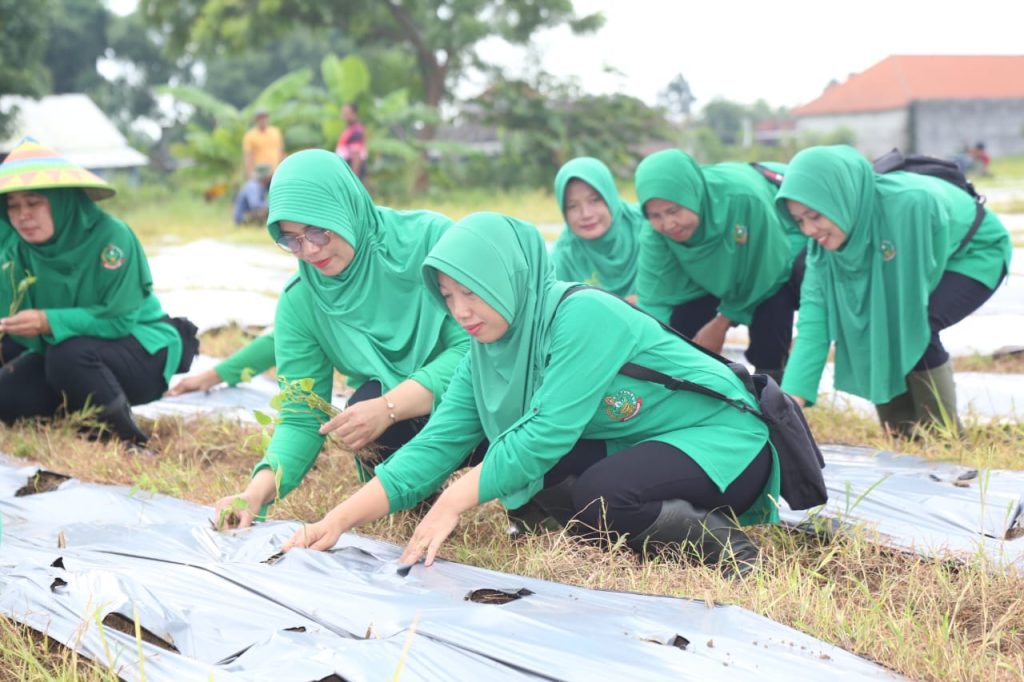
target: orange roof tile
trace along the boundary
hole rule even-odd
[[[828,89],[818,98],[793,110],[795,116],[889,110],[902,108],[916,100],[939,100],[1024,98],[1024,55],[993,55],[979,56],[937,55],[897,55],[890,56],[861,73],[852,75],[844,82]]]

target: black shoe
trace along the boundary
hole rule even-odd
[[[720,566],[724,576],[728,578],[743,577],[752,571],[758,560],[759,549],[740,528],[729,512],[699,510],[684,500],[675,499],[664,501],[659,515],[649,527],[627,542],[631,549],[645,555],[656,554],[663,545],[679,545],[683,551],[692,551],[706,564]]]
[[[126,443],[137,446],[145,445],[150,438],[136,423],[131,412],[131,407],[123,393],[112,401],[100,407],[98,418],[110,431],[114,435]]]

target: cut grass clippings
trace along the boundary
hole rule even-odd
[[[506,513],[494,502],[468,512],[441,552],[446,558],[476,566],[587,587],[696,598],[713,604],[734,603],[877,662],[916,680],[1019,680],[1024,660],[1024,576],[993,568],[981,556],[965,561],[939,561],[902,553],[872,542],[868,532],[849,532],[829,541],[773,527],[757,527],[751,532],[762,547],[763,564],[751,580],[735,583],[722,579],[715,570],[682,562],[671,555],[643,563],[627,552],[609,552],[576,541],[563,532],[508,539]],[[0,430],[0,451],[34,459],[45,468],[91,481],[132,486],[138,495],[163,493],[209,505],[221,497],[239,492],[260,455],[258,427],[210,419],[163,418],[148,424],[157,458],[131,456],[118,443],[102,444],[81,439],[72,420],[22,424]],[[816,407],[806,413],[820,441],[853,443],[978,466],[1019,469],[1024,423],[987,425],[968,423],[968,444],[926,434],[920,442],[896,442],[882,433],[875,421],[853,411]],[[272,509],[272,517],[315,521],[359,486],[350,454],[329,442],[306,482]],[[72,677],[23,630],[7,628],[0,635],[0,652],[35,651],[35,665],[57,679],[107,679],[102,677]],[[361,529],[366,535],[401,544],[409,537],[422,510],[396,514]]]

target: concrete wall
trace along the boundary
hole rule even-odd
[[[909,118],[907,109],[874,112],[826,115],[800,117],[797,121],[797,134],[815,133],[823,136],[840,128],[849,128],[856,137],[855,147],[869,158],[877,157],[895,147],[906,148],[909,143]]]
[[[1019,155],[1024,155],[1024,99],[990,99],[986,100],[921,101],[911,104],[911,125],[914,151],[939,156],[949,156],[963,149],[965,145],[973,146],[976,142],[983,142],[992,157]]]

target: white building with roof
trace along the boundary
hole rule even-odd
[[[73,163],[103,175],[104,171],[125,170],[147,165],[149,161],[145,155],[130,146],[126,139],[110,120],[86,94],[62,94],[45,96],[37,100],[22,96],[8,95],[0,96],[0,110],[7,112],[16,107],[17,112],[10,137],[0,140],[0,154],[9,153],[24,136],[31,136],[41,143],[52,148]]]

